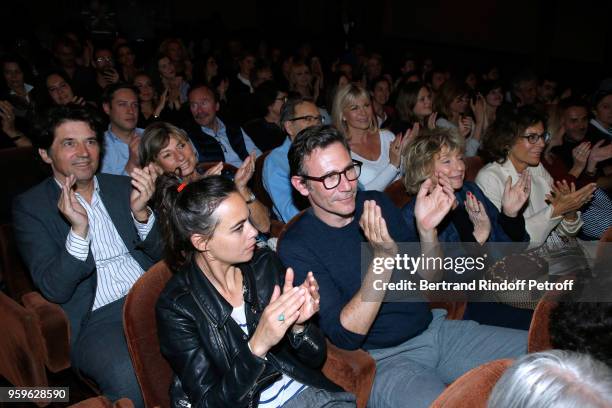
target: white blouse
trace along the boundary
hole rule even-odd
[[[529,198],[524,213],[526,231],[530,234],[530,248],[538,247],[548,239],[553,229],[561,235],[574,236],[578,233],[583,223],[579,212],[576,221],[567,221],[562,216],[552,217],[553,205],[546,203],[546,195],[550,193],[553,179],[541,163],[537,166],[528,168],[531,178],[531,189]],[[517,181],[520,175],[516,170],[509,158],[502,164],[494,162],[488,164],[480,170],[475,181],[492,203],[501,211],[501,203],[506,180],[510,175],[513,184]]]
[[[363,190],[370,190],[383,191],[388,185],[399,177],[400,169],[391,164],[389,160],[389,153],[390,145],[396,137],[390,131],[386,130],[380,130],[379,132],[381,151],[380,155],[377,160],[373,161],[364,158],[354,152],[350,152],[353,159],[363,162],[359,179],[359,187]]]

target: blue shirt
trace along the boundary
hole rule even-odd
[[[233,149],[228,138],[225,124],[218,118],[216,118],[217,124],[217,131],[215,132],[212,128],[201,126],[202,131],[216,140],[221,146],[225,158],[225,162],[238,168],[242,165],[242,161],[238,155]],[[242,128],[241,129],[246,149],[248,153],[255,151],[257,156],[261,155],[261,151],[256,146],[250,137],[246,134]]]
[[[104,150],[101,168],[99,172],[103,173],[129,176],[126,171],[125,167],[129,159],[129,145],[123,141],[114,134],[111,130],[110,124],[108,129],[104,135]],[[135,132],[141,136],[144,130],[140,128],[135,128]]]
[[[268,155],[265,160],[263,168],[263,184],[273,203],[273,210],[277,217],[285,223],[299,213],[299,210],[294,203],[292,193],[292,186],[290,180],[290,170],[288,160],[288,154],[291,144],[291,140],[287,137],[282,145],[272,150]]]
[[[415,301],[403,302],[383,302],[375,319],[366,335],[351,332],[342,326],[340,319],[341,311],[361,287],[361,244],[367,241],[359,225],[359,220],[363,211],[364,200],[374,200],[380,206],[391,236],[397,243],[410,241],[406,226],[400,212],[384,194],[376,191],[358,191],[356,199],[356,210],[353,220],[348,224],[340,228],[329,226],[315,216],[311,208],[286,231],[278,246],[278,252],[285,266],[294,268],[296,282],[303,282],[308,272],[312,271],[319,285],[320,299],[319,324],[326,336],[338,347],[346,349],[376,349],[396,346],[422,333],[433,319],[427,303]]]

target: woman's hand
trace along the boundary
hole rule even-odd
[[[205,171],[203,176],[206,177],[216,175],[221,175],[223,168],[223,162],[220,162]]]
[[[591,143],[587,141],[581,143],[572,150],[573,165],[569,172],[571,174],[575,177],[578,178],[586,166],[591,150]]]
[[[465,138],[469,137],[470,134],[473,128],[473,119],[468,116],[464,116],[460,118],[458,126],[459,130],[459,133]]]
[[[402,142],[403,139],[401,134],[398,134],[391,143],[389,147],[389,162],[398,169],[401,162],[401,156],[403,143]]]
[[[433,111],[429,116],[427,121],[427,125],[428,129],[434,129],[436,128],[437,112]]]
[[[553,207],[552,217],[563,216],[568,220],[575,219],[575,212],[592,199],[593,193],[597,187],[596,183],[591,183],[578,190],[577,191],[574,183],[569,184],[564,180],[561,182],[557,181],[552,187],[551,193],[546,195],[546,199],[550,202]]]
[[[307,277],[300,287],[304,289],[305,298],[304,302],[299,310],[299,317],[294,325],[294,330],[304,328],[300,326],[308,320],[315,314],[318,313],[320,297],[318,290],[319,290],[318,284],[312,272],[308,272]],[[294,273],[292,268],[287,268],[283,290],[283,294],[293,289]]]
[[[252,151],[245,159],[242,164],[237,171],[234,178],[235,183],[238,190],[241,194],[246,191],[248,182],[249,182],[253,175],[255,170],[255,162],[256,158],[255,151]],[[247,194],[247,197],[251,194]]]
[[[131,183],[133,187],[130,197],[130,207],[133,214],[137,221],[144,223],[148,222],[149,213],[147,209],[147,204],[155,191],[155,182],[158,175],[153,163],[152,163],[141,169],[135,167],[130,175],[132,179]]]
[[[519,177],[518,181],[513,186],[511,177],[509,175],[504,186],[504,190],[501,204],[503,213],[507,216],[512,218],[516,217],[519,212],[529,198],[531,185],[531,177],[528,171],[526,169]]]
[[[428,234],[434,230],[444,218],[452,208],[456,201],[453,190],[447,178],[440,173],[436,176],[440,181],[432,190],[433,183],[431,179],[428,179],[423,182],[416,197],[415,211],[415,215],[417,226],[420,232]]]
[[[482,202],[477,199],[472,193],[468,191],[464,204],[470,220],[474,226],[473,234],[479,244],[484,244],[489,237],[491,230],[491,225],[490,220]]]
[[[294,287],[282,294],[279,286],[275,285],[269,304],[265,308],[262,314],[255,332],[249,342],[250,348],[253,354],[263,358],[268,351],[282,339],[289,328],[298,320],[300,313],[299,311],[305,300],[305,289],[301,287]]]

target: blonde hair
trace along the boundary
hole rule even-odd
[[[404,150],[402,163],[404,174],[403,180],[406,191],[410,194],[416,194],[419,190],[422,183],[431,176],[435,155],[440,153],[445,147],[450,151],[458,151],[463,153],[465,145],[463,139],[456,129],[435,128],[430,130],[425,128],[421,130],[419,136],[409,143]]]
[[[349,140],[348,127],[343,117],[343,111],[350,105],[355,103],[357,99],[364,98],[372,105],[371,97],[368,91],[364,88],[355,84],[349,84],[340,88],[339,88],[334,98],[332,108],[332,121],[334,126]],[[379,129],[376,117],[372,111],[369,130],[376,133]]]
[[[169,140],[173,137],[184,143],[192,144],[185,131],[167,122],[154,122],[145,129],[141,137],[141,140],[139,146],[139,158],[140,166],[143,167],[152,162],[157,163],[157,157],[162,149],[168,146]]]

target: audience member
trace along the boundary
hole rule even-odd
[[[280,122],[281,110],[287,99],[288,94],[282,90],[272,81],[267,81],[258,86],[255,91],[254,98],[257,110],[255,119],[249,121],[244,125],[244,129],[259,149],[263,152],[271,150],[281,145],[285,137],[280,127]]]

